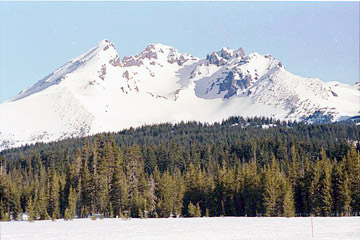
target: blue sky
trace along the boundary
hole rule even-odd
[[[205,57],[207,53],[217,50],[224,46],[236,49],[242,46],[247,54],[254,51],[264,54],[270,54],[281,60],[287,70],[295,74],[308,77],[317,77],[325,81],[337,81],[352,84],[359,80],[359,2],[131,2],[0,2],[0,102],[10,98],[47,75],[74,57],[94,46],[101,40],[107,38],[114,43],[121,57],[137,54],[149,43],[161,43],[175,47],[181,52],[186,52],[198,57]]]

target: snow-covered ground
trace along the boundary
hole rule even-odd
[[[61,240],[84,239],[88,240],[95,239],[152,239],[156,240],[165,239],[193,239],[197,240],[222,239],[289,239],[294,240],[299,239],[360,239],[360,217],[313,217],[313,227],[314,237],[312,238],[311,222],[311,218],[307,217],[289,218],[268,218],[224,217],[226,218],[217,217],[215,218],[180,218],[158,219],[132,219],[128,220],[114,219],[95,220],[85,219],[78,219],[71,221],[56,220],[55,222],[51,221],[37,221],[31,223],[26,221],[18,222],[1,222],[1,240],[29,240],[33,239],[40,240]]]

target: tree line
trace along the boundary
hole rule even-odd
[[[339,124],[307,125],[300,123],[280,122],[269,119],[253,119],[231,118],[223,123],[211,125],[196,123],[167,124],[150,126],[114,133],[100,134],[80,139],[71,139],[56,143],[42,144],[4,151],[0,155],[0,220],[18,219],[25,211],[31,220],[83,217],[99,214],[105,217],[120,217],[221,216],[341,216],[360,215],[360,157],[358,141],[359,127],[354,124]],[[264,125],[269,126],[273,126],[264,130]]]

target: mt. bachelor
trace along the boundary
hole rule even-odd
[[[358,115],[360,110],[360,84],[350,85],[334,82],[323,82],[316,78],[304,78],[287,72],[281,62],[270,55],[261,55],[256,52],[246,55],[242,49],[234,50],[227,48],[209,54],[203,59],[180,53],[174,48],[160,44],[151,44],[135,56],[120,58],[113,44],[109,40],[104,40],[84,54],[73,59],[28,89],[21,92],[16,96],[0,105],[0,150],[37,142],[46,142],[110,131],[117,131],[146,124],[195,120],[205,122],[215,122],[234,115],[249,116],[265,116],[283,120],[328,121],[335,121]]]

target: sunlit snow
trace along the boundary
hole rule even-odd
[[[311,217],[283,218],[277,217],[273,218],[259,217],[248,218],[244,217],[216,217],[212,218],[179,218],[157,219],[132,219],[128,220],[114,219],[93,220],[87,219],[76,219],[72,221],[66,221],[60,220],[54,221],[36,221],[31,223],[26,221],[20,222],[1,222],[1,240],[70,240],[87,239],[85,240],[105,239],[110,240],[114,239],[134,240],[141,239],[166,240],[185,239],[204,240],[259,239],[289,239],[293,240],[308,239],[342,239],[340,240],[360,239],[360,217],[313,217],[313,236],[312,237]]]

